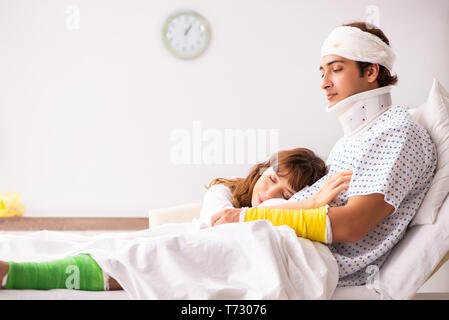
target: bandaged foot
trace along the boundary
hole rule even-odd
[[[5,284],[1,286],[5,289],[28,289],[45,290],[62,288],[65,289],[71,289],[95,291],[102,291],[106,289],[102,270],[93,258],[86,254],[79,254],[81,255],[71,256],[60,260],[56,260],[45,262],[7,262],[8,268],[4,265],[0,265],[0,279],[3,271],[3,273],[7,272]]]

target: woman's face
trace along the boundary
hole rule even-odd
[[[253,190],[251,202],[253,207],[257,206],[261,203],[269,199],[276,198],[281,198],[288,199],[296,193],[294,189],[288,184],[287,177],[281,177],[276,174],[272,167],[267,168],[256,183]]]

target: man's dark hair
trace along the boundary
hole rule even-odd
[[[364,22],[353,22],[355,23],[345,24],[342,26],[347,26],[354,27],[358,28],[365,32],[368,32],[380,38],[384,42],[388,45],[390,45],[388,39],[385,35],[382,30],[372,25],[368,24]],[[377,81],[380,87],[391,85],[395,85],[398,81],[397,75],[393,76],[391,75],[389,70],[383,66],[379,64],[379,74],[377,78]],[[356,61],[359,69],[359,74],[362,78],[366,70],[373,63]]]

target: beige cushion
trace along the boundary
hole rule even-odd
[[[174,223],[191,222],[195,218],[199,218],[202,205],[201,203],[190,203],[181,205],[164,208],[153,209],[149,211],[149,228],[168,223]]]

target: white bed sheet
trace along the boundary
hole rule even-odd
[[[328,248],[322,244],[304,239],[298,239],[294,231],[286,226],[273,226],[269,221],[261,220],[242,224],[226,224],[213,229],[200,229],[193,223],[179,223],[162,225],[156,228],[117,235],[106,234],[91,238],[68,233],[46,231],[34,232],[24,236],[4,235],[0,236],[0,259],[19,261],[45,261],[80,253],[90,253],[106,274],[116,279],[133,299],[320,299],[329,299],[332,295],[338,280],[338,268],[334,258]],[[259,267],[263,260],[263,268]]]
[[[57,289],[51,290],[0,290],[0,300],[129,300],[127,293],[123,290],[109,291],[85,291],[79,290]]]
[[[435,223],[431,225],[421,225],[410,228],[402,241],[396,246],[380,271],[380,280],[384,295],[370,289],[365,286],[337,288],[332,296],[333,300],[386,299],[390,298],[397,299],[411,299],[421,287],[440,261],[449,250],[449,196],[443,204]],[[102,300],[129,299],[125,291],[95,292],[59,289],[45,291],[33,290],[0,290],[0,300],[33,299],[41,300],[52,299],[63,300],[67,299],[74,300]],[[23,234],[28,232],[11,232],[15,234]]]
[[[0,290],[0,300],[129,300],[127,293],[123,290],[99,292],[62,289],[54,289],[52,290]],[[331,299],[334,300],[378,300],[382,298],[376,291],[368,289],[366,286],[360,286],[356,287],[345,287],[337,288]]]
[[[0,290],[0,300],[128,300],[130,299],[128,295],[124,290],[110,291],[88,291],[61,289],[55,289],[51,290]],[[331,299],[336,300],[376,300],[381,299],[380,294],[373,290],[368,289],[366,286],[361,286],[357,287],[352,287],[336,288],[336,289]],[[69,233],[86,236],[92,236],[102,234],[108,234],[111,232],[91,231],[72,232]],[[0,234],[25,235],[30,233],[30,231],[1,231]],[[117,231],[116,234],[125,233],[122,231]]]

